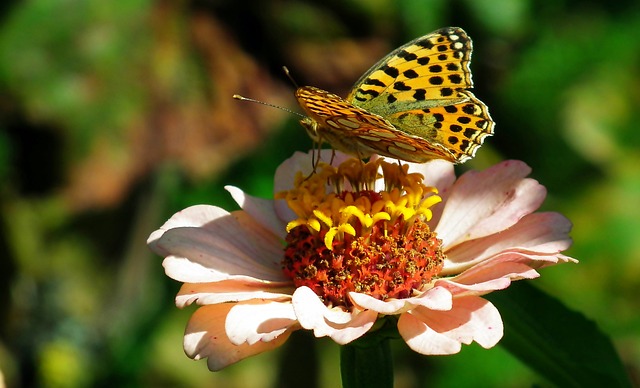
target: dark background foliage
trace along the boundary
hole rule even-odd
[[[192,310],[180,311],[172,303],[179,285],[164,276],[160,259],[146,250],[146,237],[172,213],[191,204],[208,203],[231,209],[236,207],[221,186],[232,183],[257,196],[271,197],[274,168],[295,150],[308,150],[312,144],[292,114],[231,99],[234,92],[297,110],[292,87],[280,69],[287,64],[298,83],[313,85],[345,95],[354,81],[383,55],[406,41],[448,25],[463,27],[474,40],[473,70],[476,94],[489,105],[497,133],[461,170],[486,167],[507,157],[525,161],[550,192],[543,208],[562,212],[574,222],[574,247],[568,252],[582,263],[545,269],[541,278],[532,283],[595,321],[613,340],[631,375],[637,379],[640,362],[640,238],[640,130],[640,8],[636,1],[430,0],[264,1],[34,0],[1,3],[0,13],[0,370],[8,386],[221,386],[236,387],[307,386],[330,387],[339,385],[338,347],[328,340],[312,340],[308,334],[297,334],[282,349],[249,359],[216,374],[208,372],[204,362],[191,362],[181,350],[183,328]],[[456,356],[426,358],[410,352],[401,342],[394,344],[397,387],[478,385],[522,388],[547,382],[500,346],[487,351],[472,344]]]

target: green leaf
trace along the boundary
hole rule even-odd
[[[631,384],[620,359],[609,338],[590,320],[580,313],[571,310],[555,299],[525,282],[519,282],[510,286],[508,290],[493,293],[486,296],[499,310],[505,324],[505,335],[500,344],[508,351],[553,383],[565,387],[602,386],[630,387]]]

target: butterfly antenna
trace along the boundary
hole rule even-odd
[[[283,107],[265,102],[245,97],[242,96],[234,93],[233,98],[238,100],[243,101],[251,102],[271,107],[279,109],[289,113],[297,115],[304,118],[305,116],[299,113]]]
[[[282,66],[284,67],[282,68],[285,74],[289,79],[297,90],[299,88],[299,86],[291,74],[289,70],[286,66]]]

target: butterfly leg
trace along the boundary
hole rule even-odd
[[[332,149],[332,153],[331,158],[329,164],[331,164],[332,165],[336,155],[336,153],[335,149]]]
[[[312,150],[312,173],[310,174],[314,174],[319,163],[321,158],[321,142],[314,142]]]
[[[321,152],[321,142],[315,142],[314,140],[311,157],[312,157],[312,170],[307,177],[305,177],[304,181],[305,181],[315,174],[319,163],[320,162]]]

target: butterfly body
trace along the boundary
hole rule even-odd
[[[461,163],[473,157],[485,138],[493,134],[494,124],[485,105],[468,90],[472,85],[469,63],[471,52],[471,41],[462,29],[450,27],[439,30],[410,42],[393,51],[368,70],[356,83],[346,99],[320,89],[308,86],[297,88],[296,97],[307,116],[301,122],[313,140],[320,143],[326,142],[336,149],[363,158],[377,154],[411,162],[421,163],[433,159],[443,159],[456,163]]]

